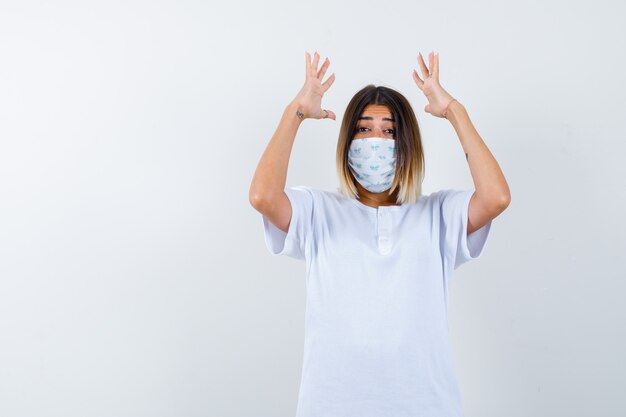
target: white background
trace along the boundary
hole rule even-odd
[[[324,98],[323,107],[335,111],[339,120],[305,120],[298,133],[290,162],[287,185],[308,185],[332,191],[338,185],[334,162],[339,124],[351,95],[370,82],[401,91],[415,107],[426,150],[425,195],[442,188],[475,188],[460,143],[450,123],[423,112],[427,101],[411,77],[418,52],[439,51],[441,85],[465,105],[476,128],[500,164],[512,192],[511,206],[495,221],[483,256],[457,270],[449,311],[453,351],[466,416],[625,416],[623,393],[626,311],[624,161],[626,148],[623,111],[626,107],[624,5],[617,1],[507,1],[385,2],[356,0],[348,2],[64,1],[0,2],[0,416],[36,416],[294,416],[301,370],[305,296],[304,263],[285,257],[272,257],[264,244],[261,215],[249,205],[248,190],[257,163],[285,108],[304,82],[304,51],[328,56],[337,79]]]

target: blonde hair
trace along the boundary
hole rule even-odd
[[[396,164],[396,171],[388,195],[392,195],[397,188],[399,190],[395,201],[400,204],[415,203],[422,194],[422,184],[425,174],[425,161],[420,131],[415,114],[408,100],[401,94],[391,88],[369,84],[356,93],[347,106],[340,129],[337,145],[336,164],[340,182],[338,190],[341,194],[349,198],[359,198],[355,180],[348,163],[348,153],[351,142],[355,136],[358,119],[367,105],[374,104],[387,106],[396,124],[395,134]]]

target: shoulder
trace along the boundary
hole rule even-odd
[[[337,191],[327,190],[306,185],[297,185],[284,188],[286,193],[307,201],[313,206],[318,209],[332,210],[333,208],[340,207],[356,207],[351,203],[349,198]]]
[[[434,198],[440,204],[447,203],[445,202],[456,200],[463,200],[467,195],[472,193],[474,190],[452,189],[441,189],[436,191],[431,194]]]
[[[463,190],[453,189],[440,189],[430,194],[435,197],[439,199],[445,198],[455,194],[456,193],[461,191]]]
[[[305,185],[297,185],[285,187],[285,192],[289,194],[306,196],[304,197],[313,200],[313,199],[317,200],[324,197],[325,191],[320,189]]]
[[[333,193],[325,190],[306,185],[296,185],[292,186],[285,187],[285,191],[288,195],[292,195],[299,198],[308,200],[312,203],[320,204],[326,200],[334,198]]]
[[[421,193],[416,202],[411,205],[415,206],[421,206],[421,207],[437,205],[441,200],[443,196],[447,190],[439,190],[428,193],[430,194]]]
[[[306,185],[297,185],[286,187],[286,190],[293,190],[299,192],[304,192],[316,198],[322,199],[335,200],[342,200],[347,198],[338,192],[326,190]]]
[[[452,189],[449,188],[443,189],[436,190],[428,194],[423,195],[420,199],[424,207],[428,207],[428,211],[437,212],[444,216],[448,215],[448,213],[457,211],[464,206],[471,196],[472,191],[459,189]]]
[[[470,202],[475,190],[471,189],[467,190],[463,189],[444,189],[436,192],[437,198],[437,206],[445,220],[447,218],[467,218]]]

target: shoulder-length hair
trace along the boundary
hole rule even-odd
[[[336,162],[340,184],[338,190],[341,194],[349,198],[358,198],[358,191],[355,184],[356,180],[351,172],[348,162],[348,154],[351,142],[355,136],[358,119],[367,105],[374,104],[387,106],[396,124],[395,134],[396,170],[388,195],[392,195],[397,188],[399,190],[395,201],[400,204],[416,202],[422,194],[422,185],[425,169],[425,161],[420,131],[415,114],[408,100],[400,93],[390,88],[369,84],[356,93],[347,106],[341,125],[337,146]]]

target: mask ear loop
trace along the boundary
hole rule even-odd
[[[398,165],[399,167],[398,160],[398,147],[399,146],[395,145],[396,138],[394,136],[394,175],[391,186],[389,190],[389,195],[391,196],[394,192],[398,191],[399,193],[399,172]],[[397,200],[396,198],[396,203],[401,203]],[[399,199],[399,195],[398,193],[398,197]]]

